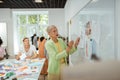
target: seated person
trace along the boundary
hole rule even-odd
[[[1,48],[1,46],[3,43],[3,42],[0,36],[0,61],[1,60],[5,59],[4,58],[5,53],[6,55],[5,50],[2,46]]]
[[[31,59],[37,58],[37,56],[36,51],[37,53],[35,46],[34,45],[30,45],[29,40],[29,38],[25,37],[23,40],[23,47],[21,48],[20,49],[19,53],[14,57],[18,60]]]

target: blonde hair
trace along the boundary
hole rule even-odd
[[[55,25],[51,25],[47,27],[47,33],[49,33],[53,28],[57,28],[56,27]]]

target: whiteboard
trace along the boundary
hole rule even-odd
[[[90,3],[86,6],[76,15],[71,19],[70,34],[70,40],[74,40],[79,36],[81,38],[80,43],[78,47],[78,49],[75,53],[70,56],[71,60],[71,63],[74,64],[78,64],[83,61],[85,53],[85,47],[84,42],[85,42],[84,38],[85,34],[85,29],[84,29],[86,25],[87,22],[90,21],[92,26],[91,28],[92,30],[91,34],[92,38],[96,41],[97,47],[96,46],[97,50],[97,52],[96,53],[98,57],[102,60],[108,60],[115,59],[114,46],[114,0],[99,0],[98,2],[94,3]],[[110,5],[106,5],[108,4],[108,1]]]
[[[3,42],[2,46],[5,47],[7,46],[7,34],[6,23],[4,22],[0,22],[0,36],[3,41]]]

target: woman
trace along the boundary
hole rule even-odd
[[[67,56],[75,51],[76,51],[77,47],[79,43],[80,38],[77,38],[74,44],[74,41],[70,41],[68,44],[68,45],[67,47],[65,43],[62,39],[58,38],[58,31],[55,25],[50,25],[52,26],[48,26],[47,30],[49,37],[50,35],[50,40],[47,41],[45,45],[45,47],[49,56],[48,72],[48,80],[61,80],[60,73],[62,67],[67,64],[66,56],[67,58]]]
[[[23,42],[24,46],[20,48],[20,49],[19,53],[15,56],[17,60],[19,60],[22,59],[20,60],[27,59],[32,59],[37,57],[36,50],[35,46],[31,45],[30,46],[29,39],[30,38],[25,37],[23,40]]]
[[[5,59],[4,58],[5,53],[5,49],[2,47],[1,46],[3,43],[2,39],[1,38],[0,36],[0,61],[1,60]]]

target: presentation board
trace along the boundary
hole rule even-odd
[[[91,2],[86,6],[76,15],[71,19],[71,24],[69,28],[70,32],[69,30],[70,36],[69,35],[70,39],[70,40],[74,40],[78,37],[80,37],[81,38],[80,43],[78,47],[77,53],[76,51],[75,54],[74,54],[70,56],[71,62],[71,63],[76,64],[81,63],[79,62],[83,62],[82,61],[85,56],[86,47],[85,41],[86,43],[85,39],[86,31],[85,33],[86,25],[89,21],[90,22],[91,30],[91,35],[92,39],[94,39],[96,43],[96,55],[103,60],[106,60],[115,59],[114,46],[114,0],[99,0],[96,2]],[[109,4],[109,5],[106,4],[110,3]]]

